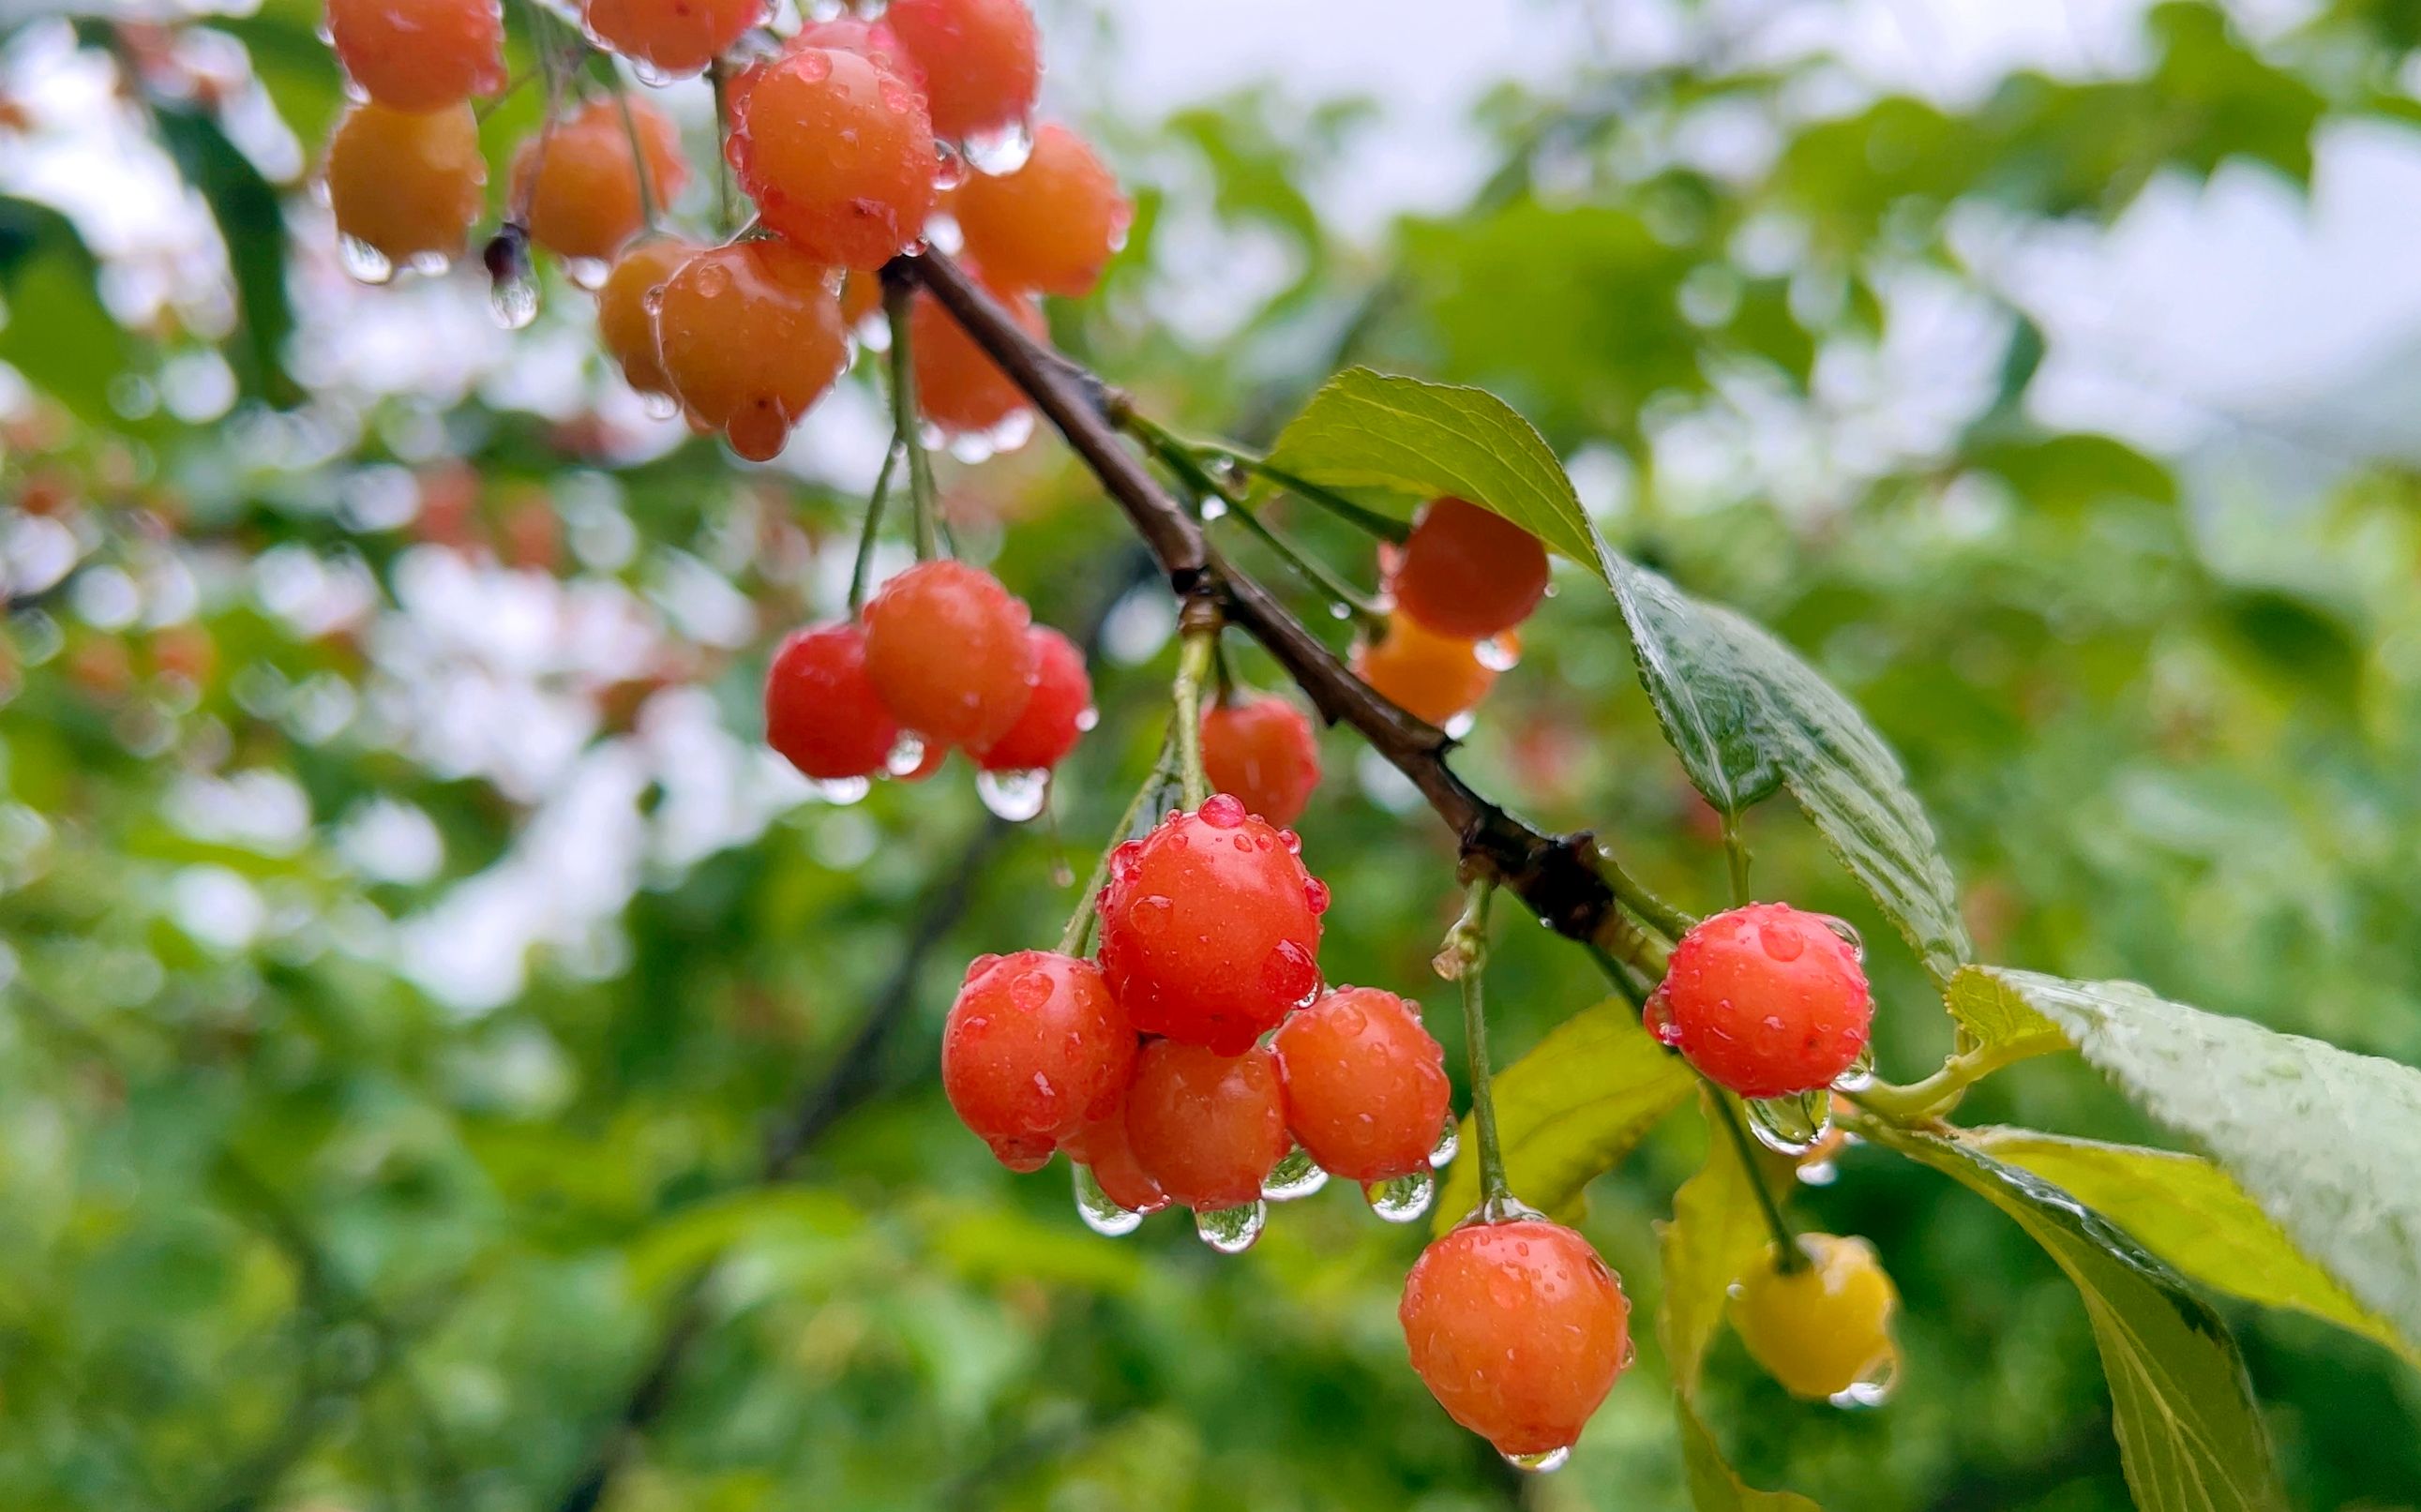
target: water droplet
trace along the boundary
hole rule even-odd
[[[945,193],[961,187],[973,174],[973,170],[955,144],[943,142],[936,144],[936,165],[934,179],[936,190]]]
[[[1529,1473],[1551,1473],[1560,1469],[1569,1462],[1571,1453],[1570,1446],[1561,1446],[1551,1450],[1530,1454],[1507,1454],[1503,1457],[1508,1464],[1517,1470]]]
[[[1881,1407],[1888,1401],[1895,1389],[1899,1369],[1899,1357],[1897,1348],[1891,1348],[1861,1375],[1860,1379],[1829,1398],[1831,1405],[1844,1409],[1865,1409]]]
[[[1443,1169],[1459,1154],[1460,1139],[1459,1122],[1449,1114],[1445,1121],[1439,1137],[1429,1156],[1429,1162],[1433,1169]]]
[[[926,748],[923,740],[917,734],[903,731],[885,759],[885,770],[895,776],[905,776],[917,771],[923,763]]]
[[[1196,1233],[1203,1242],[1221,1254],[1236,1255],[1251,1248],[1260,1235],[1266,1221],[1266,1204],[1257,1201],[1223,1208],[1197,1210],[1195,1214]]]
[[[1203,822],[1216,829],[1234,829],[1244,823],[1248,816],[1243,803],[1231,795],[1221,793],[1211,795],[1200,805],[1199,816]]]
[[[1076,716],[1075,726],[1081,732],[1089,732],[1098,727],[1100,721],[1100,713],[1097,708],[1088,706]]]
[[[1861,1049],[1851,1064],[1831,1083],[1835,1090],[1853,1095],[1872,1085],[1876,1079],[1874,1057],[1870,1044]]]
[[[1305,883],[1305,898],[1307,906],[1314,914],[1323,914],[1330,906],[1332,895],[1328,885],[1317,878],[1309,878]]]
[[[1821,1138],[1829,1126],[1830,1093],[1822,1089],[1783,1098],[1748,1099],[1746,1104],[1752,1131],[1765,1146],[1782,1154],[1795,1156],[1804,1153]]]
[[[1290,1201],[1310,1195],[1324,1188],[1329,1178],[1329,1173],[1318,1165],[1307,1150],[1297,1145],[1272,1170],[1262,1183],[1262,1196],[1269,1201]]]
[[[1673,1016],[1668,997],[1661,986],[1651,992],[1643,1007],[1643,1022],[1656,1040],[1668,1048],[1678,1047],[1681,1037],[1680,1030]]]
[[[1050,1003],[1053,992],[1053,984],[1048,974],[1039,969],[1021,973],[1010,982],[1008,998],[1014,1006],[1026,1013],[1038,1013]],[[1038,1071],[1036,1078],[1038,1085],[1048,1095],[1050,1091],[1046,1079]]]
[[[1228,510],[1228,506],[1224,499],[1216,495],[1209,495],[1202,500],[1200,510],[1201,518],[1207,522],[1216,521],[1225,517]]]
[[[1794,928],[1772,924],[1757,926],[1757,936],[1764,954],[1771,959],[1786,963],[1799,959],[1804,952],[1806,941]]]
[[[970,465],[977,464],[1023,446],[1035,433],[1035,414],[1030,409],[1021,408],[986,430],[948,433],[931,444],[945,446],[954,460]]]
[[[1830,915],[1819,915],[1820,922],[1832,932],[1851,946],[1855,957],[1863,963],[1866,954],[1862,937],[1854,926],[1845,920]]]
[[[1459,981],[1463,973],[1466,963],[1458,945],[1450,941],[1432,956],[1430,962],[1432,970],[1443,981]]]
[[[1436,1195],[1436,1179],[1430,1168],[1423,1167],[1413,1172],[1382,1181],[1364,1183],[1364,1194],[1373,1213],[1388,1222],[1401,1224],[1415,1222],[1428,1212]]]
[[[1838,1177],[1838,1166],[1833,1159],[1827,1157],[1804,1161],[1796,1167],[1795,1176],[1800,1183],[1813,1187],[1824,1187],[1832,1185]]]
[[[391,282],[396,271],[393,262],[383,253],[367,242],[348,235],[338,239],[339,262],[350,276],[364,284],[378,286]]]
[[[993,131],[970,134],[959,144],[960,152],[975,171],[992,176],[1013,173],[1023,166],[1030,155],[1034,143],[1030,122],[1020,120]]]
[[[1138,935],[1156,937],[1166,931],[1173,918],[1173,902],[1165,896],[1152,895],[1136,899],[1128,912],[1128,926]]]
[[[814,784],[815,792],[823,802],[837,806],[850,806],[864,801],[871,791],[871,783],[865,777],[822,780]]]
[[[1075,1205],[1081,1221],[1095,1233],[1114,1238],[1132,1234],[1141,1224],[1144,1214],[1121,1206],[1111,1198],[1086,1165],[1073,1165],[1073,1190]]]
[[[604,259],[586,257],[571,257],[564,260],[562,266],[566,275],[574,285],[588,292],[595,292],[602,287],[611,271],[611,264]]]
[[[539,307],[539,292],[526,228],[507,221],[482,249],[482,262],[491,279],[491,308],[496,320],[507,330],[518,330],[528,326],[535,318]]]
[[[976,780],[976,791],[985,807],[997,818],[1011,822],[1024,822],[1041,814],[1048,798],[1051,775],[1049,770],[1038,768],[1005,771],[980,771]]]
[[[527,327],[535,320],[539,304],[539,288],[534,279],[521,278],[492,284],[490,302],[492,312],[500,326],[508,330],[519,330]]]
[[[659,421],[671,421],[680,414],[679,401],[670,394],[642,391],[639,395],[642,410],[649,418]]]
[[[1520,658],[1517,645],[1506,637],[1496,636],[1476,642],[1473,649],[1474,659],[1489,670],[1499,673],[1510,671],[1518,664]]]

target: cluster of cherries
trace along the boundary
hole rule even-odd
[[[969,268],[1025,327],[1041,331],[1038,295],[1088,293],[1124,236],[1132,209],[1088,145],[1062,126],[1028,133],[1040,77],[1039,41],[1025,0],[895,0],[876,22],[845,15],[775,37],[764,0],[586,0],[581,20],[591,43],[626,60],[644,82],[727,70],[726,159],[757,211],[752,226],[729,241],[700,241],[661,228],[654,214],[690,181],[676,128],[653,104],[618,90],[558,109],[515,154],[507,228],[486,250],[505,318],[517,324],[536,311],[524,242],[545,248],[598,290],[601,340],[633,388],[673,406],[752,460],[774,457],[798,419],[836,383],[882,299],[874,271],[945,226],[962,241]],[[362,99],[339,120],[325,155],[324,182],[351,269],[375,282],[404,267],[436,272],[462,257],[485,207],[486,173],[471,99],[505,88],[500,0],[329,0],[328,35]],[[976,444],[1007,440],[1031,423],[1023,395],[929,297],[910,309],[917,408],[929,425]]]

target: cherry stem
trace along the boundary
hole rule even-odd
[[[884,460],[869,497],[853,562],[848,601],[851,616],[854,619],[864,603],[880,522],[884,512],[894,473],[900,455],[901,441],[896,434],[885,453]]]
[[[1196,605],[1205,611],[1214,608],[1207,600],[1187,602],[1181,627],[1179,668],[1172,689],[1174,734],[1184,808],[1197,811],[1210,792],[1203,758],[1201,741],[1201,693],[1212,666],[1220,629],[1214,614],[1196,613]]]
[[[1487,917],[1494,883],[1482,877],[1470,882],[1464,910],[1448,935],[1447,947],[1460,991],[1469,1065],[1470,1097],[1477,1154],[1482,1212],[1488,1211],[1511,1202],[1495,1113],[1482,987],[1488,952]]]
[[[913,290],[905,282],[884,279],[883,305],[890,335],[888,361],[896,444],[906,448],[916,553],[919,560],[929,560],[939,554],[933,503],[933,486],[929,459],[922,444],[914,404],[914,373],[910,318]]]
[[[716,184],[717,228],[728,234],[736,223],[733,184],[729,161],[721,148],[730,137],[731,124],[728,105],[727,74],[724,61],[719,57],[709,64],[708,73],[717,122]]]
[[[1750,869],[1751,854],[1741,834],[1738,812],[1726,811],[1722,815],[1722,838],[1726,857],[1732,907],[1742,907],[1750,902]]]
[[[1119,847],[1132,839],[1137,823],[1152,804],[1154,798],[1176,773],[1177,755],[1175,721],[1162,744],[1149,773],[1136,790],[1084,884],[1076,907],[1061,935],[1056,948],[1059,955],[1080,955],[1086,947],[1099,918],[1098,896],[1108,879],[1113,855]]]
[[[641,140],[627,87],[618,72],[615,76],[617,104],[632,156],[644,226],[651,230],[658,225],[659,205],[653,181],[653,172]]]
[[[1614,854],[1599,847],[1596,859],[1616,897],[1652,927],[1676,942],[1698,923],[1697,918],[1663,898],[1633,875]]]
[[[1400,546],[1410,539],[1411,524],[1377,512],[1333,491],[1271,465],[1265,458],[1226,444],[1214,443],[1199,444],[1196,451],[1218,457],[1320,507],[1376,539]]]
[[[1787,1273],[1805,1269],[1809,1263],[1793,1231],[1766,1182],[1760,1166],[1758,1148],[1747,1130],[1736,1098],[1701,1077],[1717,1120],[1724,1125],[1747,1181],[1774,1239],[1776,1270]]]

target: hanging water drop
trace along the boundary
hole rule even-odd
[[[1261,1185],[1262,1197],[1269,1201],[1289,1201],[1311,1195],[1323,1188],[1329,1179],[1329,1173],[1316,1163],[1307,1150],[1297,1145],[1272,1170]]]
[[[643,390],[639,395],[642,411],[649,419],[661,422],[667,422],[678,418],[680,413],[680,404],[673,395]]]
[[[1862,1373],[1860,1379],[1828,1398],[1831,1405],[1847,1410],[1877,1408],[1888,1402],[1895,1389],[1899,1369],[1899,1355],[1895,1347]]]
[[[1794,1157],[1805,1153],[1823,1136],[1829,1127],[1830,1093],[1823,1089],[1783,1098],[1747,1099],[1750,1128],[1760,1143],[1778,1153]]]
[[[563,259],[561,265],[567,277],[578,288],[592,293],[601,288],[611,271],[611,264],[603,259],[589,257],[571,257]]]
[[[364,285],[380,286],[391,282],[396,271],[393,262],[383,253],[368,243],[351,236],[341,236],[338,242],[339,260],[348,275]]]
[[[491,308],[499,324],[508,330],[525,329],[535,319],[539,306],[539,292],[525,228],[508,221],[485,245],[481,258],[491,279]]]
[[[926,748],[923,740],[914,733],[903,731],[885,759],[885,769],[892,776],[904,777],[917,772],[924,762]]]
[[[976,171],[992,177],[1014,173],[1025,164],[1033,149],[1034,138],[1030,122],[1021,119],[998,130],[970,134],[959,146],[968,164]]]
[[[871,791],[871,781],[863,777],[821,780],[813,785],[816,793],[824,803],[836,806],[849,806],[863,802]]]
[[[1228,512],[1228,504],[1223,499],[1214,494],[1204,498],[1201,503],[1200,512],[1202,520],[1211,522],[1224,518]]]
[[[1235,1255],[1250,1249],[1260,1235],[1266,1221],[1266,1204],[1257,1201],[1227,1208],[1195,1211],[1196,1233],[1204,1243],[1221,1254]]]
[[[1382,1181],[1364,1183],[1364,1194],[1373,1213],[1387,1222],[1401,1224],[1415,1222],[1427,1213],[1436,1197],[1436,1179],[1431,1170],[1425,1166],[1413,1172]]]
[[[1449,1164],[1459,1152],[1460,1139],[1459,1124],[1449,1114],[1445,1122],[1439,1137],[1428,1158],[1431,1169],[1441,1169]]]
[[[1476,642],[1473,648],[1474,659],[1491,671],[1501,673],[1512,670],[1519,662],[1518,646],[1507,636],[1493,636]]]
[[[1866,953],[1861,934],[1849,921],[1831,915],[1820,915],[1820,922],[1832,932],[1849,944],[1857,959],[1861,962],[1865,961]]]
[[[1550,1473],[1562,1468],[1570,1459],[1571,1448],[1568,1445],[1532,1454],[1507,1454],[1503,1456],[1507,1464],[1526,1473]]]
[[[989,812],[1007,822],[1024,822],[1039,816],[1047,803],[1051,774],[1048,769],[1036,768],[1003,771],[982,771],[975,780],[978,796]]]
[[[1079,1163],[1072,1166],[1074,1201],[1081,1221],[1093,1231],[1106,1237],[1122,1237],[1136,1231],[1145,1216],[1137,1211],[1124,1208],[1108,1195],[1088,1166]]]
[[[1871,1044],[1863,1048],[1850,1065],[1831,1083],[1833,1090],[1854,1095],[1873,1084],[1876,1080],[1875,1064]]]

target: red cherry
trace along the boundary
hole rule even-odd
[[[1119,192],[1117,181],[1080,135],[1055,123],[1041,128],[1026,164],[1009,175],[971,178],[953,198],[950,209],[963,234],[967,254],[1005,285],[1073,297],[1088,294],[1099,281],[1104,263],[1122,242],[1132,213],[1132,204]]]
[[[977,765],[982,770],[999,772],[1041,770],[1054,767],[1076,744],[1091,704],[1091,687],[1082,653],[1064,634],[1047,627],[1032,627],[1025,635],[1033,653],[1035,668],[1031,693],[1014,725],[978,755]]]
[[[826,270],[781,238],[758,238],[696,253],[669,275],[654,294],[659,366],[695,427],[721,430],[739,456],[761,462],[779,454],[794,423],[829,390],[846,364],[847,341]]]
[[[1127,1094],[1126,1130],[1137,1165],[1174,1201],[1197,1210],[1215,1209],[1257,1201],[1262,1182],[1289,1150],[1283,1089],[1276,1059],[1267,1048],[1248,1047],[1241,1055],[1223,1055],[1204,1047],[1163,1039],[1147,1042],[1136,1062],[1134,1079]]]
[[[1466,1224],[1429,1245],[1408,1274],[1399,1314],[1414,1369],[1450,1416],[1509,1457],[1541,1456],[1570,1446],[1631,1359],[1627,1302],[1618,1280],[1583,1237],[1571,1229],[1542,1220]]]
[[[1825,918],[1778,903],[1759,903],[1709,917],[1691,929],[1677,946],[1656,999],[1663,1006],[1650,1020],[1654,1031],[1709,1078],[1745,1098],[1774,1098],[1822,1088],[1850,1068],[1868,1043],[1872,1008],[1868,984],[1855,947]]]
[[[865,54],[807,46],[753,65],[734,82],[729,95],[733,125],[726,143],[726,156],[766,224],[823,263],[852,270],[872,271],[918,242],[934,202],[934,142],[922,100],[914,87]]]
[[[795,631],[778,648],[768,670],[764,696],[768,743],[805,775],[821,780],[853,779],[880,772],[898,736],[898,725],[878,697],[866,667],[866,632],[855,624],[836,624]]]
[[[1102,968],[1112,989],[1140,1030],[1235,1055],[1313,995],[1320,983],[1317,952],[1328,893],[1302,867],[1291,834],[1248,816],[1241,801],[1223,793],[1206,800],[1197,813],[1174,815],[1142,839],[1117,849],[1100,901]]]
[[[1065,1140],[1114,1109],[1134,1068],[1135,1034],[1090,962],[1053,952],[1030,950],[976,960],[948,1013],[943,1040],[942,1075],[945,1094],[961,1119],[1011,1169],[1035,1170]]]
[[[502,87],[507,78],[503,51],[504,29],[499,0],[328,0],[326,21],[329,39],[344,70],[371,101],[396,111],[430,113]]]
[[[870,673],[881,696],[902,725],[935,744],[987,750],[1014,727],[1033,692],[1036,648],[1027,636],[1028,607],[986,571],[961,562],[940,559],[917,564],[887,581],[865,608]]]
[[[527,205],[526,225],[533,242],[563,257],[602,260],[610,258],[644,226],[643,168],[648,194],[658,206],[670,203],[687,182],[688,173],[675,123],[647,101],[629,101],[626,121],[623,101],[600,98],[523,142],[513,160],[511,179],[515,203]],[[634,137],[642,150],[633,153]]]
[[[1441,635],[1467,640],[1483,640],[1520,624],[1536,607],[1549,585],[1547,552],[1533,535],[1501,516],[1458,498],[1445,497],[1434,501],[1423,513],[1404,548],[1392,583],[1398,608]]]
[[[1208,777],[1217,789],[1236,795],[1252,811],[1273,825],[1287,826],[1301,815],[1320,776],[1318,744],[1309,718],[1289,699],[1260,694],[1207,709],[1202,723],[1202,751]]]
[[[585,0],[582,16],[586,29],[601,45],[660,75],[676,77],[695,74],[765,18],[766,0]]]
[[[789,41],[788,50],[814,47],[853,52],[877,62],[904,82],[922,91],[924,86],[923,73],[890,27],[882,21],[868,21],[846,14],[829,21],[805,23]]]
[[[1440,1044],[1425,1030],[1413,1007],[1398,995],[1374,989],[1348,988],[1334,991],[1287,1020],[1272,1041],[1284,1073],[1290,1130],[1320,1167],[1339,1177],[1365,1182],[1383,1181],[1424,1169],[1444,1127],[1451,1095]]]
[[[1027,119],[1039,93],[1040,70],[1039,38],[1026,0],[893,0],[883,20],[922,70],[935,133],[949,141],[1013,128]]]
[[[1123,1091],[1116,1107],[1069,1138],[1064,1146],[1072,1160],[1087,1167],[1105,1194],[1121,1207],[1136,1213],[1151,1213],[1169,1205],[1168,1193],[1140,1166],[1127,1133],[1126,1096]]]

